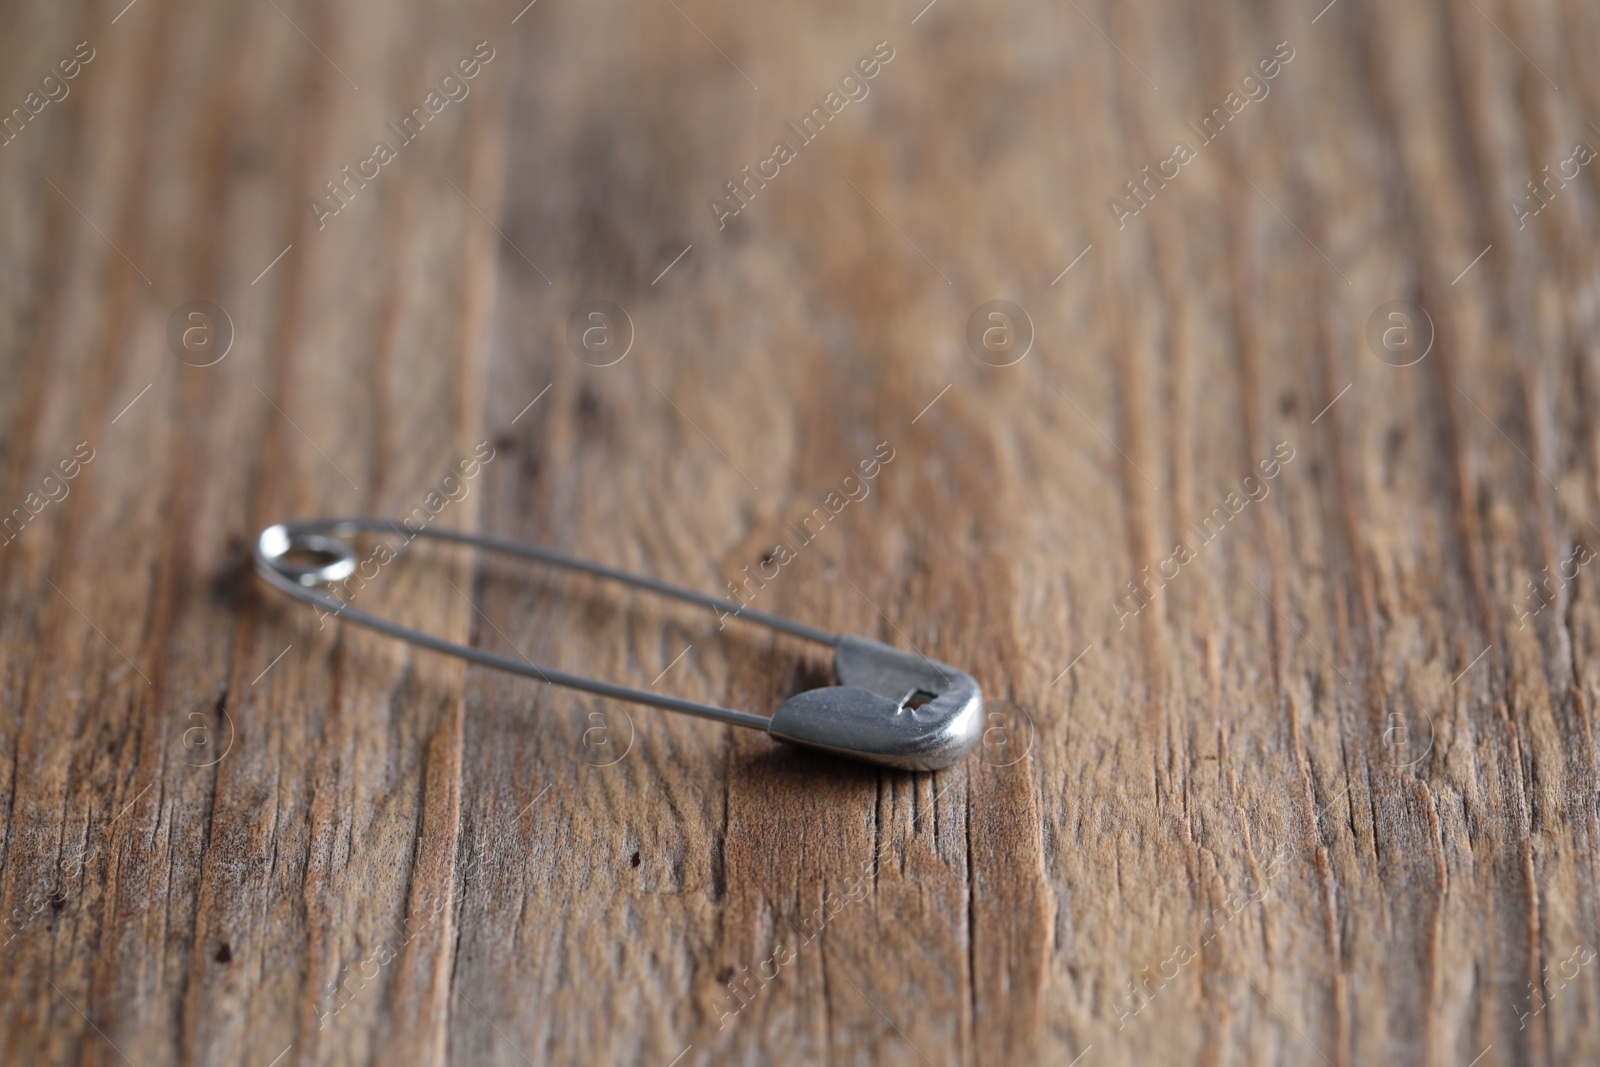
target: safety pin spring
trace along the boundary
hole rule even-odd
[[[643,704],[759,730],[776,739],[904,769],[935,770],[950,766],[973,748],[982,733],[983,700],[975,680],[963,671],[867,638],[837,634],[747,606],[544,548],[443,529],[415,528],[401,521],[344,517],[274,524],[261,531],[252,553],[257,574],[278,590],[345,620],[446,655],[609,698]],[[356,550],[346,539],[365,532],[393,534],[459,544],[593,575],[690,603],[833,648],[837,685],[805,691],[782,703],[770,717],[669,696],[528,663],[482,649],[451,642],[364,612],[317,588],[347,579],[356,570]],[[288,558],[298,552],[324,558],[315,564],[298,564]]]

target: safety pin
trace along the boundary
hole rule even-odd
[[[273,587],[342,619],[437,652],[574,689],[764,731],[777,740],[909,770],[931,771],[951,766],[973,748],[982,733],[983,701],[979,686],[967,672],[867,638],[829,632],[784,617],[543,548],[443,529],[415,528],[404,522],[365,518],[304,520],[267,526],[258,537],[253,554],[256,572]],[[833,648],[836,685],[804,691],[782,703],[770,717],[669,696],[543,667],[422,633],[357,609],[316,587],[342,581],[355,573],[358,555],[346,538],[365,532],[428,538],[536,561],[622,583],[697,605]],[[318,563],[297,563],[288,558],[296,552],[318,558]]]

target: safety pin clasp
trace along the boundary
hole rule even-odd
[[[835,674],[840,684],[802,692],[781,704],[769,721],[768,733],[777,739],[905,769],[927,771],[942,769],[958,761],[974,747],[983,731],[983,698],[975,680],[963,671],[869,639],[841,634],[835,647]],[[919,696],[932,698],[918,704]]]
[[[907,770],[930,771],[948,767],[970,752],[983,733],[983,699],[975,679],[959,669],[863,637],[833,634],[803,623],[544,548],[438,528],[415,528],[403,522],[351,517],[269,525],[257,538],[254,553],[255,570],[267,583],[338,618],[444,654],[583,691],[762,730],[778,740]],[[833,647],[837,685],[810,690],[786,700],[771,717],[710,705],[540,666],[417,631],[357,609],[331,591],[355,571],[356,552],[346,539],[362,532],[456,543],[590,574],[712,609],[721,618],[732,617]]]

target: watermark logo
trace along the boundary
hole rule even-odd
[[[579,305],[572,313],[567,324],[567,337],[569,348],[578,359],[592,366],[605,367],[614,365],[626,357],[634,341],[634,328],[629,315],[619,304],[605,300],[591,300]]]
[[[1004,711],[992,705],[985,710],[985,727],[981,740],[981,759],[985,764],[1000,768],[1013,766],[1029,758],[1035,740],[1036,730],[1031,716],[1025,708],[1011,701],[1006,701]]]
[[[993,300],[981,304],[969,317],[966,330],[967,343],[974,356],[986,364],[997,367],[1011,366],[1019,362],[1029,354],[1034,340],[1034,329],[1031,319],[1023,308],[1011,301]]]
[[[589,711],[586,716],[587,725],[582,735],[578,759],[594,767],[609,767],[621,761],[631,750],[635,736],[635,729],[631,717],[625,709],[614,708],[607,711]],[[625,724],[625,730],[621,729],[612,716],[620,716]]]
[[[1409,300],[1394,300],[1380,305],[1369,318],[1366,327],[1366,338],[1369,348],[1379,360],[1391,366],[1404,368],[1417,364],[1429,354],[1435,339],[1435,330],[1431,318],[1420,304]]]
[[[172,354],[185,364],[195,367],[207,367],[217,364],[228,354],[234,339],[234,328],[231,318],[221,306],[206,300],[191,300],[177,307],[168,318],[166,329],[167,344]]]
[[[1397,770],[1415,766],[1428,756],[1434,746],[1434,725],[1431,717],[1424,715],[1427,720],[1426,739],[1418,750],[1404,716],[1397,712],[1391,712],[1387,717],[1382,741],[1389,754],[1391,766]]]
[[[220,701],[216,710],[221,721],[214,726],[210,725],[202,712],[196,711],[188,713],[187,719],[190,724],[183,732],[181,740],[184,751],[183,762],[193,767],[203,769],[216,765],[229,753],[234,742],[234,726],[224,704]]]

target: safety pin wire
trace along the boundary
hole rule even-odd
[[[315,587],[348,578],[355,570],[356,551],[344,539],[359,533],[380,533],[457,544],[577,571],[696,605],[830,647],[838,645],[839,635],[783,617],[650,578],[540,547],[445,529],[414,528],[403,522],[366,518],[338,518],[276,524],[262,531],[253,550],[255,569],[262,578],[283,593],[321,608],[335,617],[449,656],[609,698],[638,703],[765,731],[771,721],[765,716],[629,687],[534,664],[427,634],[363,611]],[[297,550],[334,557],[331,562],[309,566],[288,563],[284,557]]]

